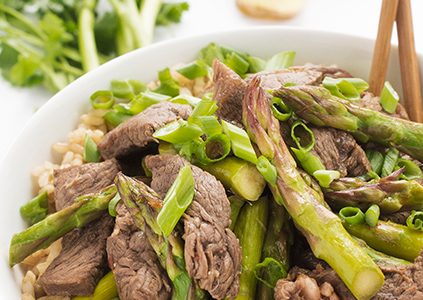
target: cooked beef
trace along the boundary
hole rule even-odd
[[[237,296],[239,289],[239,278],[241,270],[242,251],[237,238],[229,228],[231,211],[229,202],[223,186],[215,177],[195,166],[191,165],[195,186],[195,193],[193,201],[184,214],[185,244],[184,254],[188,273],[191,277],[197,279],[201,288],[206,290],[216,299],[221,299],[225,297],[232,299]],[[167,154],[146,157],[146,167],[153,173],[152,188],[163,197],[173,183],[182,167],[190,164],[180,156]]]
[[[329,282],[325,282],[319,285],[316,280],[310,277],[304,273],[295,274],[294,272],[290,272],[287,278],[278,281],[275,288],[275,292],[274,296],[275,300],[303,299],[304,300],[319,300],[323,299],[338,300],[340,299]]]
[[[331,66],[327,66],[310,64],[306,64],[305,66],[304,64],[304,68],[308,70],[312,70],[323,73],[323,80],[325,77],[338,78],[349,78],[353,77],[350,73],[342,69],[335,67]]]
[[[98,282],[106,273],[107,267],[106,241],[112,231],[114,222],[113,218],[106,211],[103,217],[97,220],[93,221],[81,228],[74,229],[63,237],[62,244],[62,249],[58,257],[55,258],[40,278],[41,284],[47,295],[76,296],[91,296]]]
[[[243,127],[242,118],[242,104],[247,86],[247,83],[235,72],[217,59],[214,59],[213,64],[213,79],[214,85],[213,100],[217,101],[218,108],[215,114],[218,118],[232,123],[240,127]]]
[[[170,299],[172,294],[170,281],[166,273],[159,263],[157,256],[148,239],[145,233],[139,229],[134,223],[131,215],[123,204],[119,203],[116,208],[117,213],[114,230],[112,234],[107,240],[107,251],[109,259],[109,264],[113,272],[121,300],[151,300],[155,299],[160,300]]]
[[[409,216],[410,216],[410,212],[408,211],[401,211],[403,212],[398,212],[386,215],[382,215],[380,216],[380,220],[385,221],[389,221],[400,224],[405,225],[406,225],[406,221]]]
[[[407,265],[391,266],[379,265],[380,268],[385,276],[385,282],[381,289],[371,300],[396,300],[423,299],[423,288],[422,284],[423,280],[423,249],[415,260],[414,264]],[[290,278],[296,278],[296,275],[300,274],[304,274],[316,280],[316,281],[320,286],[326,282],[330,283],[341,300],[352,300],[356,299],[348,289],[333,269],[329,268],[324,268],[319,264],[313,271],[306,269],[295,267],[290,270]]]
[[[380,97],[375,96],[372,94],[368,92],[364,92],[361,97],[361,101],[355,102],[356,105],[373,110],[378,112],[382,112],[391,116],[404,119],[409,120],[409,117],[407,113],[405,108],[399,102],[396,108],[396,111],[392,114],[390,114],[383,110],[383,109],[380,103]]]
[[[308,128],[312,131],[315,139],[315,145],[309,152],[318,157],[327,170],[335,170],[339,171],[342,177],[348,176],[353,177],[361,175],[370,171],[371,167],[364,151],[351,134],[345,131],[333,128],[325,127],[317,127],[311,124],[307,124]],[[283,138],[288,147],[297,147],[292,138],[290,125],[286,122],[281,122],[280,130]],[[300,140],[302,145],[308,145],[311,141],[310,134],[306,132],[302,127],[297,126],[295,130],[296,135]]]
[[[105,273],[107,269],[106,238],[112,233],[114,220],[106,211],[102,217],[83,227],[75,229],[65,235],[62,241],[62,251],[53,261],[41,277],[42,285],[48,295],[81,296],[91,296],[98,282]],[[114,158],[100,163],[93,163],[75,166],[55,171],[54,178],[56,205],[57,210],[63,209],[73,204],[76,199],[83,195],[96,192],[112,183],[120,167]]]
[[[159,142],[151,136],[157,129],[171,122],[176,121],[181,118],[186,120],[192,112],[190,105],[183,105],[164,101],[149,107],[139,114],[134,116],[127,120],[105,135],[98,145],[98,149],[104,159],[116,158],[120,159],[135,153],[142,153],[149,144],[156,144]]]
[[[56,204],[56,210],[60,210],[73,204],[78,197],[91,193],[99,191],[100,189],[112,184],[114,179],[120,168],[118,163],[114,158],[100,163],[92,163],[55,170],[54,175],[54,184],[55,188],[54,192]]]
[[[300,85],[316,85],[322,82],[323,78],[323,72],[317,71],[301,66],[297,67],[292,67],[290,68],[272,71],[262,71],[255,74],[254,77],[258,75],[261,79],[261,87],[267,90],[271,90],[279,88],[287,83],[292,83]],[[250,76],[245,79],[248,85],[254,76]]]

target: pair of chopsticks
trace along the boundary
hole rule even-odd
[[[417,57],[415,49],[414,34],[410,0],[383,0],[382,4],[377,37],[374,50],[372,63],[369,82],[369,91],[376,96],[380,96],[385,80],[387,71],[391,42],[392,33],[394,22],[396,22],[397,28],[400,65],[404,100],[404,106],[408,113],[411,120],[417,122],[423,123],[423,115],[422,98]]]

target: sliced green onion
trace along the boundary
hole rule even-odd
[[[204,62],[198,60],[193,62],[192,62],[177,69],[175,70],[179,73],[185,77],[191,80],[192,80],[199,77],[207,76],[209,68]]]
[[[279,53],[270,58],[266,63],[265,70],[266,70],[270,71],[283,69],[291,67],[293,64],[294,59],[296,54],[297,53],[292,51],[289,51],[285,52]]]
[[[259,171],[263,176],[266,180],[268,182],[272,184],[276,184],[277,178],[277,174],[276,167],[270,163],[268,159],[264,156],[263,155],[258,158],[256,166]]]
[[[201,128],[206,135],[208,137],[222,133],[222,128],[219,122],[218,121],[216,116],[197,116],[199,117],[194,117],[189,119],[188,121],[196,124],[201,127]]]
[[[170,102],[175,103],[189,105],[193,108],[202,100],[200,98],[189,95],[179,95],[169,100]]]
[[[180,119],[177,121],[169,123],[155,131],[153,134],[153,137],[173,144],[183,144],[196,138],[200,137],[203,133],[202,129],[197,125],[192,123],[189,123],[182,119]]]
[[[304,152],[308,152],[309,151],[314,147],[315,141],[314,135],[312,131],[302,122],[301,121],[297,121],[292,125],[291,130],[291,136],[295,142],[298,148],[299,149]],[[310,137],[311,140],[309,144],[304,147],[301,145],[301,141],[300,141],[295,134],[295,130],[297,126],[299,126],[306,130],[305,131],[309,133]]]
[[[380,103],[384,110],[391,114],[395,112],[397,105],[399,101],[399,96],[392,86],[389,82],[390,81],[386,81],[380,97]]]
[[[121,199],[120,194],[118,193],[116,193],[115,197],[111,200],[110,201],[108,207],[109,215],[113,216],[111,217],[116,217],[117,213],[116,211],[116,207],[118,203]]]
[[[223,159],[230,153],[231,147],[231,142],[228,136],[223,134],[219,134],[210,137],[205,141],[199,144],[198,145],[195,154],[196,157],[201,164],[208,164],[219,161]],[[215,157],[216,153],[211,153],[210,146],[212,150],[214,145],[218,145],[218,156]]]
[[[390,147],[385,156],[381,172],[381,176],[382,178],[387,176],[391,174],[394,170],[397,160],[399,156],[399,152],[396,148],[392,147]]]
[[[104,119],[114,126],[117,126],[127,120],[133,116],[129,114],[122,113],[116,110],[112,110],[108,112],[103,116]]]
[[[86,133],[85,136],[84,154],[84,158],[87,162],[91,163],[95,163],[100,161],[101,154],[100,153],[97,148],[97,146],[90,136]]]
[[[278,280],[282,279],[287,277],[287,272],[280,262],[271,257],[266,257],[261,263],[257,264],[254,268],[254,274],[256,278],[265,284],[270,288],[275,288]],[[266,272],[270,281],[265,280],[262,275],[265,271]]]
[[[384,155],[380,152],[375,150],[369,149],[365,150],[366,156],[370,163],[372,171],[374,171],[376,174],[380,174],[383,166],[384,159]]]
[[[202,99],[200,102],[198,102],[190,116],[191,119],[195,117],[202,116],[210,116],[214,114],[214,113],[217,109],[217,102],[213,100]]]
[[[179,84],[171,75],[169,67],[164,69],[158,72],[158,77],[160,82],[159,86],[153,89],[153,92],[174,97],[178,95],[179,95]]]
[[[407,180],[411,180],[422,179],[423,177],[423,173],[419,166],[416,165],[413,161],[406,159],[402,158],[398,158],[397,160],[397,164],[398,168],[405,167],[405,168],[404,172],[398,177]]]
[[[273,114],[278,120],[282,121],[286,121],[291,117],[293,113],[292,109],[291,109],[283,103],[282,99],[277,97],[273,97],[271,101],[271,107]]]
[[[247,60],[247,59],[249,55],[247,52],[237,49],[223,45],[220,45],[220,50],[221,48],[222,53],[225,57],[234,53],[238,56],[245,60]]]
[[[159,143],[158,150],[159,154],[163,154],[167,153],[168,154],[174,154],[172,155],[178,154],[178,150],[175,148],[173,144],[167,142],[161,141]]]
[[[423,211],[419,211],[413,210],[408,218],[407,217],[406,223],[409,228],[416,230],[422,230],[423,232]]]
[[[112,80],[111,83],[111,91],[115,97],[119,98],[124,99],[132,100],[134,98],[139,94],[147,90],[147,86],[143,83],[139,81],[135,80]]]
[[[373,227],[376,226],[379,220],[380,213],[380,209],[378,205],[374,204],[373,204],[366,210],[365,215],[365,221],[368,225]]]
[[[215,43],[211,43],[202,49],[201,49],[198,55],[198,60],[203,61],[208,65],[211,66],[215,57],[220,61],[224,61],[225,57],[220,46]]]
[[[48,210],[48,196],[47,191],[44,191],[44,192],[37,196],[32,199],[20,207],[20,212],[21,216],[28,220],[29,224],[32,225],[42,220],[47,216]]]
[[[248,61],[247,61],[242,57],[233,51],[231,54],[227,55],[225,60],[223,62],[230,68],[235,72],[240,75],[244,74],[248,71],[249,65]]]
[[[266,66],[266,60],[264,60],[258,57],[249,56],[248,55],[247,60],[249,63],[249,70],[247,70],[251,73],[256,73],[264,70]]]
[[[166,237],[172,232],[172,231],[185,211],[191,203],[193,199],[195,191],[195,185],[190,166],[184,166],[179,172],[174,182],[168,191],[164,199],[162,208],[157,217],[157,222]]]
[[[320,186],[327,188],[332,182],[332,181],[340,178],[340,174],[339,171],[333,170],[317,170],[312,174],[318,181]]]
[[[368,84],[363,80],[359,78],[336,78],[326,77],[323,81],[323,86],[331,92],[331,94],[340,98],[351,101],[357,101],[361,100],[360,93],[368,88]]]
[[[308,174],[313,175],[316,171],[321,170],[325,170],[324,166],[318,157],[309,152],[307,152],[291,147],[291,149],[300,163],[302,167]]]
[[[95,109],[103,108],[106,109],[112,108],[114,104],[114,100],[113,93],[110,91],[102,90],[96,92],[92,94],[90,98],[91,104]]]
[[[343,207],[339,212],[340,217],[350,224],[359,225],[364,224],[365,222],[365,216],[364,214],[359,208],[355,207]]]
[[[252,145],[249,137],[245,130],[223,120],[222,119],[221,123],[224,133],[230,138],[232,149],[234,155],[251,163],[256,164],[257,162],[257,156]]]
[[[142,93],[133,99],[128,103],[120,103],[114,106],[114,109],[122,113],[134,115],[139,113],[143,111],[150,106],[165,101],[169,100],[172,98],[169,96],[149,91]]]
[[[375,179],[373,180],[379,181],[380,177],[377,173],[373,171],[369,171],[368,173],[358,176],[357,175],[357,179],[359,179],[363,181],[369,181]]]

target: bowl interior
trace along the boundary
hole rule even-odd
[[[157,71],[179,62],[188,62],[194,60],[199,50],[211,42],[225,45],[242,50],[259,57],[268,58],[279,52],[288,51],[296,51],[295,65],[310,63],[329,65],[335,64],[340,68],[347,70],[355,76],[368,80],[374,44],[373,40],[334,33],[273,26],[274,27],[260,27],[212,33],[170,40],[137,50],[116,59],[83,76],[58,93],[39,110],[19,134],[0,163],[0,184],[3,195],[3,214],[1,219],[0,246],[2,257],[0,264],[0,284],[2,291],[0,299],[20,299],[20,272],[16,268],[10,269],[8,265],[8,248],[12,235],[24,229],[25,225],[19,214],[19,207],[34,196],[36,185],[31,179],[30,171],[33,166],[48,161],[58,161],[51,151],[51,145],[57,141],[67,141],[67,133],[74,129],[81,114],[89,109],[89,97],[95,90],[108,89],[111,79],[137,79],[147,82],[156,78]],[[397,51],[394,46],[390,60],[387,78],[401,95],[402,93]],[[423,56],[419,54],[419,66],[423,67]]]

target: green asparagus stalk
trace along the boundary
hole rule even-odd
[[[377,204],[380,208],[381,212],[387,214],[397,212],[401,210],[423,210],[423,186],[415,180],[386,180],[386,177],[376,182],[370,184],[357,178],[341,178],[333,182],[324,192],[325,198],[334,209],[339,209],[345,206],[355,206],[365,210],[373,204]]]
[[[242,207],[244,205],[245,201],[246,200],[236,195],[232,195],[228,197],[229,203],[230,201],[231,214],[230,218],[231,220],[231,224],[229,228],[229,229],[233,231],[238,217]]]
[[[11,242],[9,253],[9,263],[11,267],[22,261],[28,256],[38,250],[46,248],[56,240],[74,228],[81,227],[98,218],[103,215],[104,211],[108,209],[108,203],[116,194],[116,187],[112,185],[94,194],[85,195],[77,199],[75,204],[50,215],[44,219],[23,231],[13,235]]]
[[[205,298],[204,293],[195,287],[195,283],[189,276],[186,270],[183,249],[183,245],[179,235],[174,230],[169,236],[164,236],[157,222],[157,216],[162,206],[162,200],[157,193],[142,182],[130,177],[126,176],[118,172],[115,182],[120,195],[125,205],[136,221],[136,225],[146,233],[151,244],[158,256],[159,260],[163,267],[167,272],[175,287],[174,292],[173,299],[200,299]]]
[[[380,265],[387,266],[392,266],[403,265],[412,264],[411,262],[403,259],[397,258],[376,250],[372,248],[363,240],[356,237],[353,237],[354,239],[366,252],[376,263],[379,267]]]
[[[256,291],[257,281],[254,272],[254,267],[260,262],[263,243],[265,235],[268,212],[268,199],[266,195],[254,202],[252,202],[243,206],[235,226],[234,233],[238,237],[242,251],[242,265],[241,263],[242,272],[240,278],[240,289],[236,300],[254,300]]]
[[[358,299],[369,299],[377,293],[383,284],[384,276],[382,272],[365,252],[352,238],[343,227],[339,217],[326,208],[318,194],[307,185],[297,170],[295,161],[291,155],[280,134],[279,123],[272,115],[269,104],[260,85],[260,79],[256,76],[247,88],[243,104],[243,122],[251,138],[258,146],[262,155],[266,156],[276,167],[278,174],[276,185],[279,196],[276,192],[275,199],[283,199],[284,206],[293,219],[295,224],[307,239],[315,256],[324,260],[335,270],[346,285]]]
[[[239,158],[235,157],[226,157],[226,158],[215,163],[207,164],[201,164],[193,162],[199,167],[215,176],[224,185],[226,189],[230,190],[235,194],[247,200],[254,201],[258,199],[262,194],[266,185],[265,179],[257,169],[255,165]]]
[[[376,226],[370,226],[366,224],[358,225],[354,225],[344,221],[343,222],[344,227],[350,234],[363,240],[371,247],[378,251],[382,252],[395,257],[404,259],[413,262],[415,258],[419,255],[423,245],[423,232],[419,230],[415,230],[411,229],[406,226],[391,222],[379,221]]]
[[[289,87],[283,87],[273,92],[273,95],[282,99],[286,105],[290,107],[298,116],[318,126],[328,126],[348,131],[356,135],[356,137],[363,140],[368,139],[381,144],[386,145],[394,144],[397,149],[405,153],[418,160],[423,162],[423,124],[393,117],[365,108],[360,107],[346,100],[335,97],[325,88],[314,86],[293,86]]]
[[[284,207],[278,204],[272,199],[270,199],[269,208],[269,215],[265,239],[263,244],[262,257],[262,262],[267,258],[273,258],[282,266],[283,270],[286,274],[290,267],[289,261],[290,255],[290,248],[292,244],[291,223],[289,216]],[[263,300],[270,300],[274,299],[274,292],[273,288],[263,282],[259,282],[257,288],[256,296]],[[272,279],[282,279],[270,274],[274,271],[271,266],[278,268],[274,273],[279,274],[284,273],[278,270],[279,266],[274,265],[270,265],[263,274],[262,277],[265,281],[272,284],[277,282],[272,282]]]

